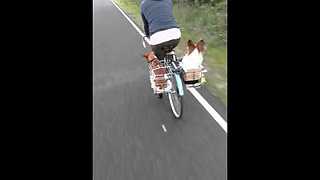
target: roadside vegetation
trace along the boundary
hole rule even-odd
[[[174,14],[182,32],[182,38],[176,50],[178,56],[183,56],[186,48],[186,42],[190,39],[197,43],[201,38],[206,42],[207,50],[204,55],[204,64],[208,71],[206,75],[207,83],[206,85],[212,94],[216,96],[226,105],[227,99],[227,48],[226,50],[227,42],[227,26],[226,19],[227,15],[226,4],[226,0],[173,0],[174,4]],[[135,22],[143,31],[143,23],[140,14],[140,0],[114,0]]]

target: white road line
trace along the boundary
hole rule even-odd
[[[164,124],[162,124],[162,129],[163,127],[164,132],[167,132],[166,127],[165,128]]]
[[[217,112],[201,95],[196,89],[192,88],[188,88],[188,89],[191,93],[209,113],[217,122],[225,131],[227,134],[227,123]]]
[[[116,3],[111,0],[110,0],[117,8],[126,18],[129,22],[137,31],[141,36],[145,36],[145,35],[137,26],[126,14]],[[148,39],[145,40],[149,43],[147,44],[150,44]]]
[[[196,89],[192,88],[188,88],[188,89],[191,93],[199,102],[209,113],[212,117],[223,129],[227,134],[227,123],[219,114],[201,95]],[[124,16],[137,31],[141,36],[145,36],[145,35],[137,26],[120,8],[116,3],[111,0],[110,0]],[[164,125],[161,126],[164,128],[165,132],[166,131]],[[146,41],[150,44],[148,40]]]

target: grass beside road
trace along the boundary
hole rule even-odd
[[[174,14],[182,32],[182,38],[176,50],[178,56],[183,56],[186,48],[186,42],[190,39],[196,42],[202,38],[207,44],[207,50],[204,55],[204,64],[208,71],[206,75],[207,83],[206,85],[212,94],[216,96],[226,105],[227,97],[227,59],[226,55],[227,51],[226,46],[226,5],[224,0],[213,7],[204,5],[192,5],[184,3],[174,3]],[[143,24],[140,13],[140,8],[139,6],[140,0],[115,0],[117,3],[143,31]]]

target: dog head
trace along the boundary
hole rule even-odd
[[[148,52],[144,53],[144,57],[147,61],[148,62],[149,62],[157,58],[155,55],[153,51]]]
[[[192,40],[188,40],[187,45],[187,55],[190,55],[193,51],[197,50],[195,51],[198,51],[198,53],[203,53],[205,50],[206,49],[204,40],[200,40],[199,42],[195,43],[194,44]]]
[[[202,40],[196,43],[193,43],[192,40],[188,40],[187,45],[187,51],[184,57],[183,58],[182,63],[183,61],[183,67],[184,69],[188,69],[198,67],[202,64],[203,60],[203,52],[204,52],[206,48],[205,46],[205,42]]]

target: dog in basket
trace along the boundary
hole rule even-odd
[[[206,49],[204,40],[200,40],[199,42],[195,43],[191,40],[187,40],[187,50],[182,60],[182,67],[184,71],[184,80],[186,83],[190,83],[192,84],[198,82],[205,81],[202,72],[203,68],[202,64],[203,60],[203,54]]]
[[[187,84],[191,82],[191,84],[201,81],[203,76],[202,75],[203,65],[202,67],[203,57],[203,53],[206,49],[205,44],[206,43],[202,40],[196,43],[193,43],[192,40],[188,40],[187,45],[187,50],[182,60],[182,67],[184,71],[184,80]],[[150,77],[151,86],[155,93],[162,93],[167,86],[167,79],[165,78],[166,74],[166,68],[160,63],[158,58],[156,56],[153,51],[149,51],[149,52],[144,53],[144,57],[147,62],[149,67]]]

